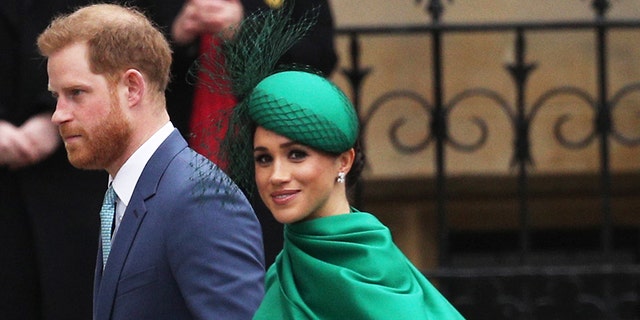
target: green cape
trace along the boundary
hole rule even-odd
[[[458,312],[412,264],[393,242],[390,231],[370,213],[355,212],[297,223],[285,226],[285,242],[283,250],[267,273],[265,297],[253,319],[412,319],[464,319]]]

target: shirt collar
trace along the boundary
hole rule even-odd
[[[173,124],[169,121],[155,133],[135,151],[123,165],[114,178],[109,176],[109,181],[113,186],[116,193],[120,201],[126,206],[128,205],[138,180],[141,175],[144,168],[151,157],[159,147],[174,130]]]

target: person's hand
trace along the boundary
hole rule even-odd
[[[26,121],[20,128],[20,130],[24,135],[30,145],[31,161],[35,163],[43,160],[52,154],[60,144],[61,142],[56,125],[51,120],[51,113],[44,113],[35,116]]]
[[[240,23],[244,16],[243,4],[239,0],[191,0],[190,2],[194,4],[197,9],[197,18],[200,23],[200,30],[205,33],[218,33],[224,31],[233,32],[233,27],[237,26]],[[233,34],[227,34],[227,36],[231,36]]]
[[[24,133],[19,128],[8,122],[0,120],[0,166],[7,166],[11,168],[17,168],[25,166],[29,164],[36,157],[32,152],[29,139],[27,139]]]
[[[238,25],[244,17],[244,10],[240,0],[187,0],[181,11],[172,25],[172,37],[175,42],[181,44],[186,44],[195,40],[200,34],[207,33],[214,34],[223,31],[230,31],[223,36],[230,37],[233,35],[233,27]]]

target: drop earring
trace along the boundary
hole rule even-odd
[[[345,181],[345,173],[343,172],[339,172],[336,180],[339,183],[344,183]]]

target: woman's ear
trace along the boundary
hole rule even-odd
[[[355,150],[356,149],[352,148],[340,154],[338,160],[340,164],[339,172],[344,172],[345,174],[349,172],[353,164],[355,157]]]
[[[142,73],[135,69],[129,69],[124,73],[123,78],[123,82],[127,89],[127,101],[129,106],[132,107],[137,105],[141,102],[146,90],[146,83]]]

